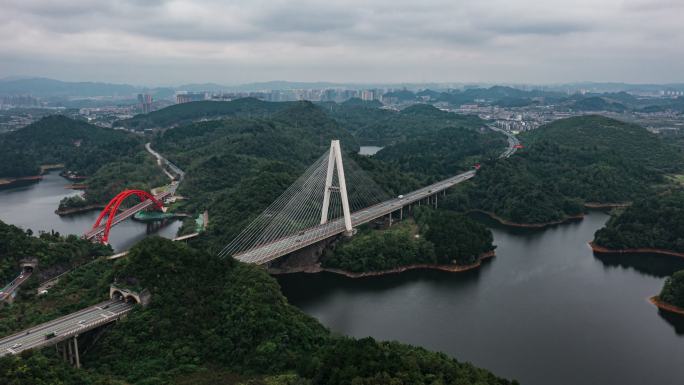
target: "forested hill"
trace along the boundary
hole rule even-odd
[[[488,372],[441,354],[393,342],[379,342],[369,338],[357,340],[332,334],[314,319],[287,303],[276,281],[259,267],[243,264],[229,258],[219,259],[203,250],[193,249],[180,243],[154,237],[145,239],[132,248],[127,257],[116,262],[100,261],[87,266],[63,280],[46,295],[31,300],[32,306],[19,305],[1,309],[0,326],[11,325],[16,329],[70,309],[61,299],[78,300],[81,307],[103,300],[113,279],[121,286],[147,288],[151,294],[151,302],[147,308],[136,308],[124,320],[113,325],[82,358],[83,369],[68,368],[50,350],[0,358],[0,371],[5,384],[46,384],[51,383],[104,384],[123,383],[137,385],[234,383],[324,385],[375,384],[507,385],[512,383]]]
[[[210,243],[209,248],[215,251],[224,245],[245,226],[250,218],[258,214],[274,200],[308,167],[329,148],[331,139],[341,139],[343,151],[359,151],[355,139],[326,114],[322,109],[309,102],[287,103],[287,108],[267,118],[235,118],[191,124],[160,133],[153,143],[153,147],[162,153],[186,172],[186,178],[180,188],[180,193],[189,197],[185,209],[198,212],[208,208],[211,219],[209,234],[204,238]]]
[[[231,117],[264,118],[289,107],[298,102],[267,102],[252,98],[243,98],[225,102],[209,101],[202,101],[178,104],[145,114],[141,114],[125,120],[117,121],[114,125],[136,130],[174,127],[203,120],[214,120]]]
[[[637,201],[621,213],[611,218],[605,227],[596,232],[594,241],[597,245],[612,249],[630,249],[643,248],[658,249],[684,253],[684,192],[678,191],[649,197]]]
[[[628,202],[651,194],[655,186],[666,182],[664,174],[681,170],[684,163],[680,150],[665,143],[642,127],[599,116],[582,116],[557,121],[522,136],[522,141],[526,147],[510,158],[488,162],[482,168],[464,196],[460,196],[458,204],[464,207],[472,207],[491,212],[504,219],[518,223],[537,224],[559,221],[583,212],[583,204],[587,202],[612,203]]]
[[[559,120],[540,129],[529,132],[522,136],[522,140],[531,147],[536,143],[556,143],[563,149],[570,149],[579,153],[596,155],[595,160],[611,162],[620,160],[641,165],[645,168],[658,174],[674,172],[680,170],[684,167],[681,150],[664,142],[658,135],[651,133],[641,126],[627,123],[597,115]]]
[[[684,309],[684,270],[676,272],[670,277],[666,280],[658,299],[668,304],[676,306]]]
[[[54,115],[42,119],[17,131],[0,135],[0,177],[16,177],[34,175],[39,174],[39,165],[64,163],[66,169],[81,175],[88,175],[92,174],[103,165],[123,157],[129,156],[142,149],[142,140],[131,134],[120,131],[97,127],[84,122],[75,120],[59,115]]]
[[[428,104],[416,104],[398,112],[380,109],[371,104],[356,103],[345,103],[329,108],[330,115],[334,118],[344,127],[354,134],[362,145],[378,145],[383,146],[404,141],[408,139],[419,137],[429,133],[434,133],[444,129],[456,127],[477,128],[484,126],[484,121],[473,115],[461,115],[440,110]]]
[[[112,250],[107,246],[90,242],[73,235],[62,237],[57,233],[42,233],[35,238],[30,229],[24,230],[15,226],[0,221],[0,289],[20,272],[20,260],[30,257],[38,259],[38,269],[36,275],[45,278],[56,275],[60,272],[67,270],[75,263],[86,261],[95,256],[109,254]]]

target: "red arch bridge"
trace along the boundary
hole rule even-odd
[[[154,196],[148,192],[141,190],[131,190],[125,190],[116,195],[105,207],[101,212],[91,230],[84,234],[84,238],[98,241],[102,243],[107,243],[111,227],[131,217],[136,213],[150,208],[158,210],[162,209],[164,200],[172,194],[172,192],[163,192]],[[141,200],[138,204],[119,212],[119,208],[126,199],[133,196]]]

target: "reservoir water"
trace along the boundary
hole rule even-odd
[[[385,147],[373,146],[360,146],[359,153],[361,155],[370,156],[374,155],[379,151]]]
[[[487,221],[493,231],[498,255],[477,270],[458,274],[433,271],[414,271],[396,275],[363,279],[350,279],[331,274],[299,274],[282,276],[278,279],[290,302],[319,320],[335,332],[356,337],[370,336],[383,340],[396,340],[439,351],[488,369],[499,375],[530,385],[679,385],[684,383],[684,324],[681,319],[660,312],[646,299],[658,293],[666,276],[684,267],[684,259],[650,256],[595,257],[586,244],[609,217],[605,214],[593,211],[583,221],[540,230],[509,229]]]
[[[338,333],[358,337],[370,336],[384,340],[396,340],[444,352],[463,361],[469,361],[502,376],[530,385],[678,385],[684,383],[684,323],[681,318],[660,312],[646,300],[658,293],[666,276],[684,267],[684,259],[642,255],[606,257],[595,257],[586,243],[608,218],[606,214],[592,211],[583,221],[540,230],[523,230],[506,228],[481,218],[492,228],[498,255],[477,270],[457,274],[433,271],[414,271],[396,275],[363,279],[349,279],[330,274],[298,274],[278,277],[288,300]],[[92,225],[97,215],[95,211],[61,218],[53,213],[62,197],[79,193],[63,188],[70,183],[53,171],[39,183],[0,191],[0,220],[33,230],[80,234]],[[146,225],[129,220],[113,228],[110,241],[115,249],[124,250],[146,236]],[[170,239],[181,224],[176,221],[157,233]]]
[[[62,234],[74,234],[81,235],[94,224],[99,212],[93,211],[60,217],[54,213],[58,206],[61,199],[67,196],[78,194],[80,192],[64,188],[72,183],[59,176],[56,170],[45,175],[42,181],[24,186],[0,190],[0,220],[27,229],[31,229],[35,233],[54,230]],[[126,250],[138,241],[146,237],[146,224],[128,220],[111,229],[109,242],[116,251]],[[175,221],[158,230],[155,234],[168,238],[173,238],[181,224],[181,221]]]

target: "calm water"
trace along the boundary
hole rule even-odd
[[[0,220],[26,229],[30,228],[36,233],[40,231],[56,231],[62,234],[75,234],[80,235],[93,225],[99,213],[95,211],[62,217],[54,214],[61,199],[67,196],[80,194],[76,191],[63,188],[71,183],[58,175],[56,171],[45,175],[41,182],[21,187],[0,190]],[[146,237],[146,225],[132,220],[127,220],[113,228],[110,234],[110,243],[116,251],[126,250],[138,241]],[[180,221],[175,221],[155,232],[161,236],[172,239],[180,226]]]
[[[360,146],[359,154],[362,155],[370,156],[374,155],[384,147],[374,146]]]
[[[373,336],[378,339],[400,341],[440,351],[530,385],[679,385],[684,383],[684,327],[681,320],[661,314],[646,299],[659,292],[665,276],[684,267],[684,262],[673,258],[640,256],[607,258],[594,256],[586,244],[609,217],[595,211],[582,221],[545,230],[527,231],[506,229],[492,224],[498,256],[476,271],[460,274],[426,271],[376,278],[353,280],[329,274],[284,276],[279,279],[285,293],[291,302],[336,332],[357,337]]]

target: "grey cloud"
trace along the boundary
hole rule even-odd
[[[488,30],[499,34],[510,35],[550,35],[555,36],[580,32],[586,32],[591,30],[591,26],[583,22],[572,21],[568,22],[564,21],[535,21],[531,22],[519,21],[515,22],[508,21],[490,24],[484,26]]]
[[[661,63],[681,63],[684,59],[684,39],[678,10],[684,5],[683,0],[545,0],[459,0],[168,0],[4,0],[0,6],[0,33],[13,38],[0,40],[0,77],[32,68],[45,69],[34,75],[85,74],[116,74],[118,69],[110,60],[122,56],[128,60],[129,70],[118,79],[101,78],[96,80],[125,80],[128,73],[139,71],[152,78],[161,76],[154,66],[164,66],[163,76],[171,77],[175,70],[180,76],[227,74],[225,79],[184,77],[178,81],[232,81],[273,79],[282,76],[294,76],[299,80],[365,80],[386,76],[402,80],[415,80],[416,73],[436,74],[432,80],[488,80],[505,73],[511,81],[531,79],[542,73],[560,81],[586,78],[595,71],[597,80],[606,80],[600,77],[621,76],[623,80],[642,78],[648,74],[676,81],[681,74],[665,65],[662,71],[636,71],[640,68],[657,68]],[[643,53],[657,49],[658,62]],[[210,65],[216,72],[199,70]],[[540,51],[546,52],[544,60],[537,58]],[[630,61],[629,68],[621,64]]]

